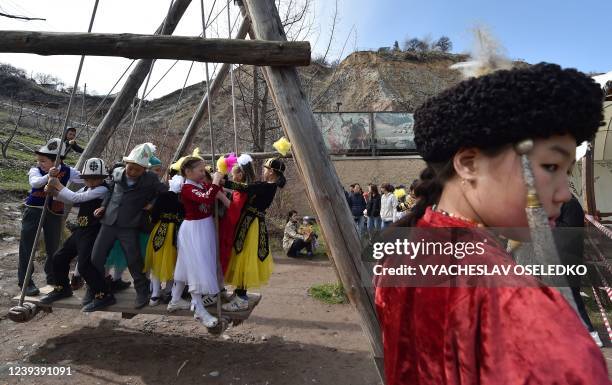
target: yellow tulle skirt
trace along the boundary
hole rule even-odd
[[[259,219],[255,218],[248,229],[242,251],[238,255],[233,247],[228,267],[225,276],[225,283],[238,288],[247,289],[260,287],[268,283],[270,277],[274,266],[272,256],[270,252],[263,262],[258,257]]]
[[[166,224],[168,225],[166,235],[161,247],[156,252],[153,244],[155,236],[162,222],[158,222],[154,227],[146,247],[146,254],[144,271],[149,272],[163,282],[173,279],[174,272],[177,258],[177,251],[174,240],[176,224],[171,222]]]

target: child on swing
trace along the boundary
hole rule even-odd
[[[184,287],[188,286],[195,309],[194,318],[209,328],[216,326],[218,319],[206,311],[202,299],[202,295],[216,295],[219,291],[219,284],[217,274],[217,238],[213,216],[213,205],[220,190],[220,182],[223,174],[217,173],[211,178],[202,159],[194,157],[186,157],[181,166],[181,173],[185,179],[180,192],[180,198],[184,207],[185,215],[179,230],[177,240],[178,257],[174,273],[174,286],[172,290],[172,298],[167,308],[169,312],[181,309],[187,310],[191,307],[190,303],[181,299]],[[211,179],[211,184],[204,183],[207,178]]]
[[[232,285],[236,288],[234,292],[235,296],[229,303],[224,304],[222,308],[226,311],[234,312],[248,310],[248,305],[247,289],[266,285],[273,269],[273,263],[268,241],[267,229],[265,223],[265,210],[271,205],[278,188],[283,188],[286,183],[284,175],[285,165],[279,158],[270,158],[265,162],[263,170],[263,181],[250,183],[225,182],[225,186],[229,189],[247,193],[247,199],[236,228],[234,246],[231,251],[231,255],[225,278],[226,283]]]

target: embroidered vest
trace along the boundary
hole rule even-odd
[[[35,188],[33,187],[26,200],[26,205],[29,206],[42,207],[44,203],[46,195],[44,191],[44,186],[39,188]],[[70,167],[63,164],[61,164],[59,173],[58,177],[61,183],[65,186],[70,179]],[[51,198],[49,202],[49,207],[52,212],[56,214],[63,214],[64,208],[64,204]],[[38,167],[41,177],[48,174]]]
[[[102,205],[103,198],[98,198],[92,200],[80,203],[77,218],[77,223],[79,227],[87,227],[92,226],[99,225],[101,219],[94,216],[94,211]],[[100,186],[108,187],[105,181]],[[90,188],[86,187],[84,191],[86,191]]]

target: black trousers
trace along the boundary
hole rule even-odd
[[[26,207],[23,214],[19,248],[18,281],[19,286],[23,285],[25,278],[28,264],[34,243],[35,234],[42,214],[42,208]],[[46,252],[47,254],[45,261],[44,268],[47,284],[54,284],[52,258],[59,246],[62,228],[61,229],[62,216],[53,214],[48,211],[43,226],[43,232]]]
[[[301,239],[295,239],[287,252],[287,256],[289,256],[293,257],[297,256],[300,251],[305,248],[308,252],[312,252],[312,242],[307,242]]]
[[[580,294],[580,287],[571,287],[573,297],[576,303],[579,314],[583,321],[586,325],[589,332],[593,332],[595,330],[589,317],[583,300]]]
[[[100,274],[104,275],[105,268],[104,266],[108,255],[116,240],[118,240],[125,255],[130,273],[134,281],[134,285],[136,292],[140,295],[144,295],[149,293],[149,282],[144,272],[144,257],[141,253],[140,249],[139,236],[140,232],[138,228],[129,228],[104,225],[103,223],[96,239],[91,258],[93,264]]]
[[[77,228],[57,252],[53,257],[53,269],[56,285],[60,285],[65,287],[69,286],[69,279],[70,261],[76,256],[78,256],[78,271],[88,285],[95,293],[108,292],[103,274],[99,273],[92,264],[91,257],[96,238],[100,229],[100,225],[94,226]]]

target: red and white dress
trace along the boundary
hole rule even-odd
[[[200,294],[215,294],[219,292],[217,276],[217,240],[214,223],[212,216],[215,197],[220,188],[216,185],[201,185],[187,178],[181,189],[180,195],[185,211],[185,217],[178,232],[177,247],[178,254],[174,277],[175,281],[185,283],[189,288],[189,292]]]

